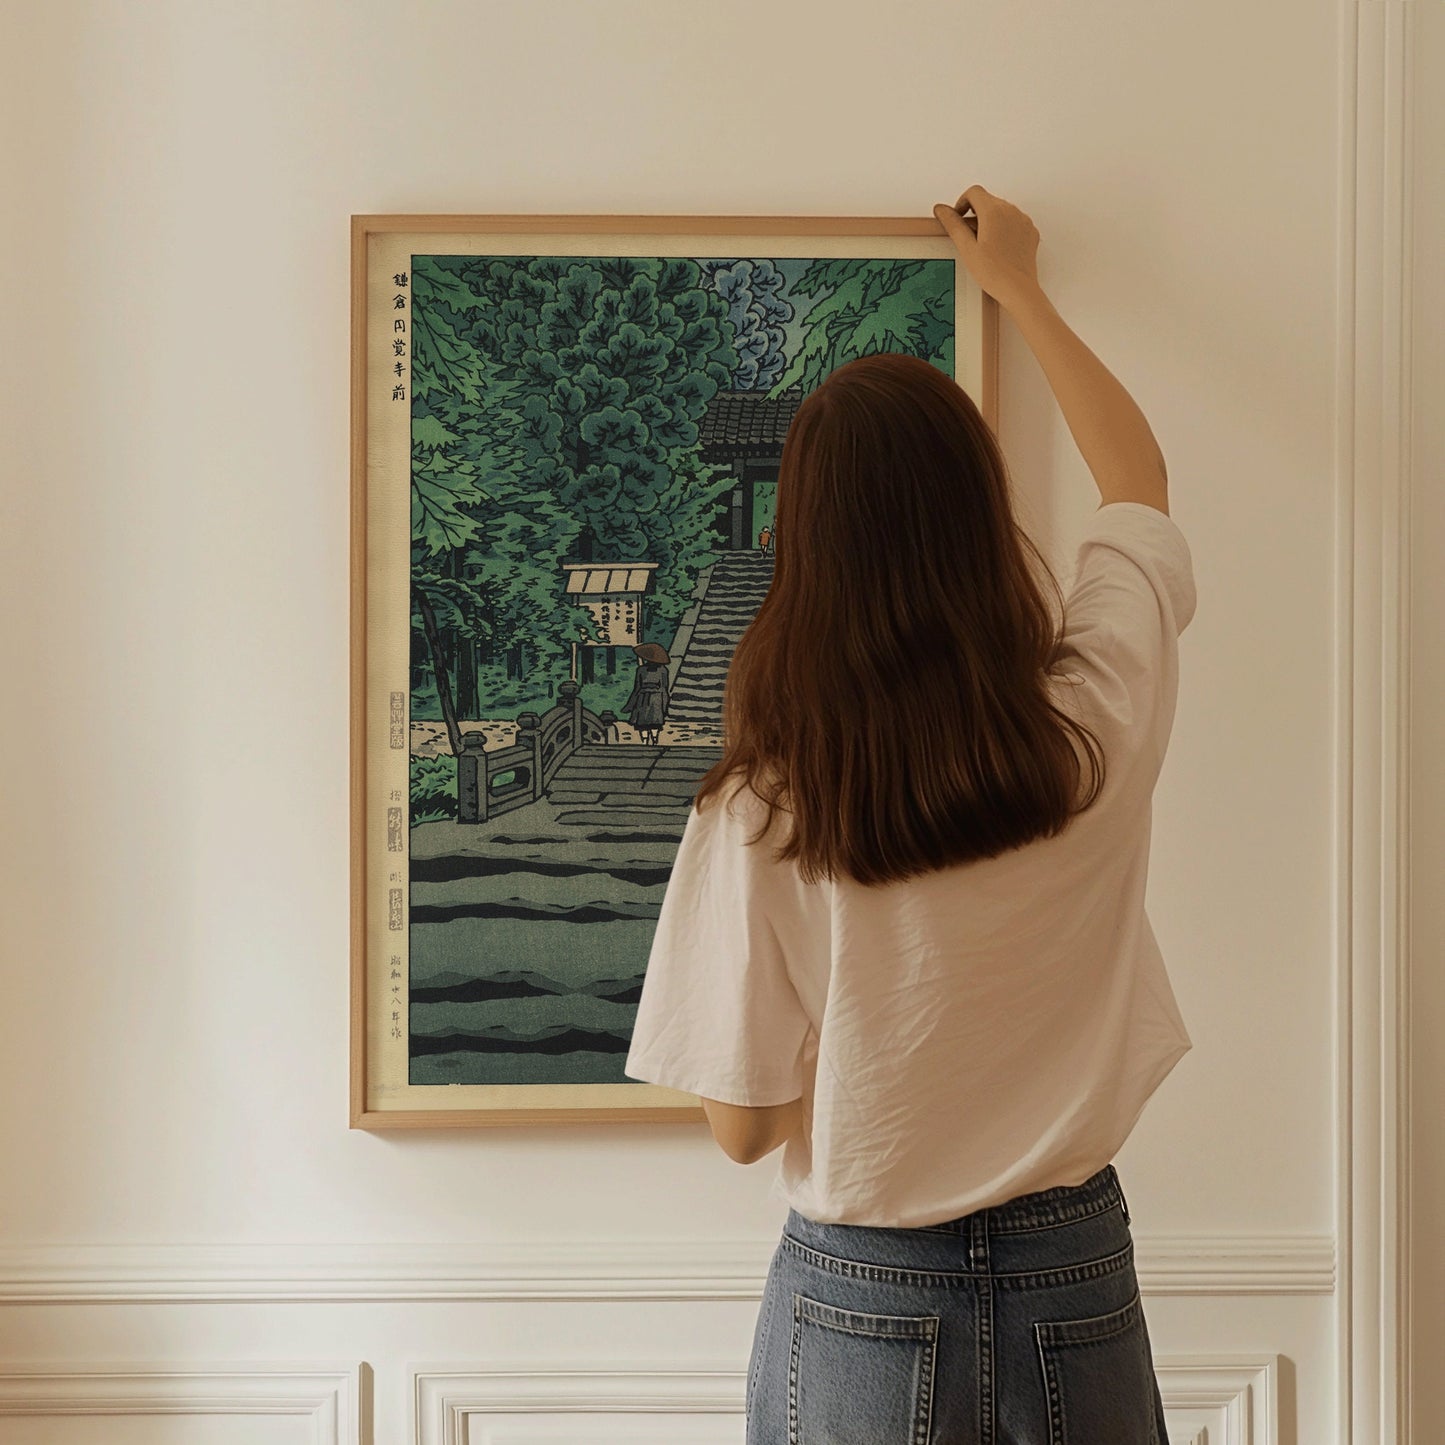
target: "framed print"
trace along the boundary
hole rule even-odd
[[[732,649],[767,591],[777,546],[773,522],[780,454],[799,403],[837,366],[867,352],[909,352],[953,375],[996,429],[997,306],[973,282],[933,215],[918,217],[363,215],[352,216],[352,877],[351,1124],[362,1129],[705,1118],[697,1098],[622,1074],[655,925],[696,784],[720,756],[723,683]]]

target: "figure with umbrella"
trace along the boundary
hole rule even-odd
[[[633,647],[639,663],[633,689],[622,710],[629,714],[630,725],[640,732],[644,743],[657,744],[660,729],[666,717],[669,701],[668,652],[656,642],[647,642]]]

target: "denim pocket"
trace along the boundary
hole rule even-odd
[[[867,1313],[834,1306],[794,1292],[789,1383],[789,1445],[928,1445],[931,1435],[932,1400],[940,1317]]]
[[[1050,1445],[1095,1445],[1103,1440],[1115,1445],[1164,1445],[1157,1434],[1156,1385],[1140,1296],[1136,1289],[1128,1304],[1109,1313],[1081,1319],[1038,1321],[1034,1324],[1050,1414]]]

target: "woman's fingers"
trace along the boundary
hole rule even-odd
[[[976,242],[976,236],[973,228],[964,217],[960,216],[956,209],[940,202],[934,209],[934,215],[954,239],[959,246],[966,246]]]

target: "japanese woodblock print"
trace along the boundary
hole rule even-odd
[[[869,351],[913,353],[955,377],[993,422],[995,310],[956,261],[954,245],[933,218],[480,217],[353,217],[353,1123],[366,1127],[679,1117],[696,1099],[622,1075],[658,910],[697,781],[720,756],[723,683],[732,651],[768,588],[777,549],[790,543],[773,528],[779,460],[796,407],[834,367]]]

